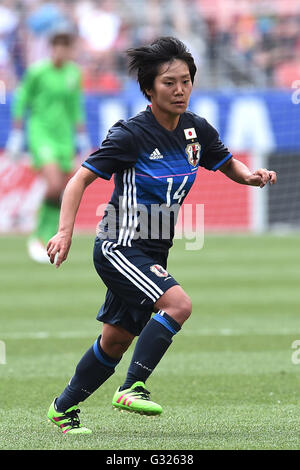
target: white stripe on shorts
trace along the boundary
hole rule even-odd
[[[160,296],[164,294],[164,291],[163,291],[149,278],[140,270],[125,257],[123,253],[122,253],[118,250],[114,250],[114,253],[118,255],[121,260],[129,266],[129,268],[136,272],[139,278],[143,278],[144,279],[146,283],[150,284],[154,290],[159,293]],[[118,246],[114,243],[114,247]]]
[[[117,250],[113,252],[109,251],[112,247],[118,245],[111,242],[105,241],[102,245],[102,250],[103,254],[111,263],[111,264],[137,287],[149,297],[155,303],[164,292],[150,279],[141,271],[135,266],[131,263]]]

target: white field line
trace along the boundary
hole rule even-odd
[[[183,329],[180,335],[189,336],[246,336],[251,335],[255,336],[272,335],[287,335],[300,336],[300,330],[290,328],[272,329],[265,330],[259,329],[260,330],[246,328],[244,329],[234,329],[224,328],[222,329]],[[31,339],[33,340],[50,339],[94,338],[96,332],[90,331],[80,331],[54,332],[41,331],[37,332],[22,332],[0,333],[0,340],[18,340]]]

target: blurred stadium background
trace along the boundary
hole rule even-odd
[[[124,51],[129,47],[148,42],[161,35],[176,35],[186,43],[196,59],[198,71],[190,105],[190,109],[207,118],[218,130],[223,140],[231,151],[253,168],[266,167],[279,171],[278,184],[270,191],[239,187],[218,174],[213,176],[202,170],[197,181],[198,188],[185,201],[189,203],[201,202],[205,204],[205,230],[233,230],[259,233],[271,229],[298,229],[300,225],[300,159],[299,123],[300,69],[300,3],[296,0],[215,0],[79,0],[73,1],[1,0],[0,8],[0,152],[4,149],[10,128],[10,107],[14,92],[28,65],[47,56],[47,31],[62,18],[69,18],[77,25],[78,37],[75,57],[82,70],[84,95],[89,135],[94,148],[98,147],[109,126],[121,117],[126,118],[144,108],[146,104],[134,80],[128,77]],[[43,184],[29,169],[27,159],[17,166],[0,157],[0,232],[30,232],[43,190]],[[97,222],[96,207],[107,201],[113,183],[101,181],[93,191],[87,191],[77,219],[77,230],[94,231]]]

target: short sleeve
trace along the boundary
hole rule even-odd
[[[204,118],[203,123],[201,127],[202,137],[201,141],[203,142],[201,153],[200,166],[201,166],[209,170],[215,171],[219,169],[224,163],[232,157],[232,155],[220,139],[219,135],[215,128],[208,123]]]
[[[134,134],[126,126],[122,120],[116,123],[109,131],[105,139],[98,150],[91,154],[82,165],[104,179],[110,180],[113,174],[134,166],[137,160],[137,155],[134,143]]]

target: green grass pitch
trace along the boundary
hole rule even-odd
[[[149,449],[153,450],[208,449],[300,449],[300,364],[292,363],[292,343],[300,338],[300,264],[299,235],[284,236],[206,235],[204,249],[196,252],[184,250],[184,241],[177,240],[170,256],[168,269],[193,299],[193,314],[182,330],[175,338],[171,347],[147,383],[152,398],[163,406],[163,414],[159,417],[140,416],[112,410],[111,401],[113,393],[123,380],[130,360],[133,344],[111,378],[81,406],[81,421],[93,430],[92,436],[64,436],[47,421],[46,414],[51,401],[64,388],[81,356],[101,331],[101,324],[94,319],[104,297],[105,290],[93,267],[92,258],[93,237],[75,236],[67,263],[60,268],[35,264],[27,258],[25,237],[0,237],[0,340],[6,345],[6,364],[0,364],[0,449]]]

